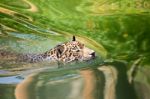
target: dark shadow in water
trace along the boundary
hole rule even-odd
[[[118,72],[117,82],[116,89],[116,99],[137,99],[134,88],[134,86],[128,82],[127,71],[127,67],[125,63],[119,62],[115,61],[117,62],[110,63],[106,63],[113,66],[114,66]]]

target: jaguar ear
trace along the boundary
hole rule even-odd
[[[72,41],[76,41],[76,39],[74,35]]]
[[[58,45],[57,48],[57,57],[61,57],[59,56],[63,53],[64,49],[64,46],[60,45]]]

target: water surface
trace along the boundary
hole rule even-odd
[[[150,94],[149,69],[150,57],[150,46],[149,48],[150,40],[150,27],[150,0],[37,0],[0,0],[0,50],[6,50],[15,53],[42,53],[63,42],[70,41],[73,35],[75,35],[78,41],[82,42],[87,46],[96,51],[98,58],[97,60],[87,63],[81,63],[74,65],[68,65],[62,68],[58,68],[56,64],[50,64],[44,63],[32,64],[28,63],[24,64],[14,62],[0,58],[0,99],[148,99]],[[111,98],[106,96],[112,96]]]

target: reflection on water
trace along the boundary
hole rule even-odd
[[[6,88],[3,92],[3,98],[5,99],[5,96],[9,96],[10,95],[16,98],[10,98],[13,99],[50,99],[62,99],[63,96],[63,99],[129,99],[127,98],[137,99],[134,97],[136,97],[132,84],[129,83],[127,77],[125,64],[119,62],[115,62],[110,65],[101,66],[94,69],[93,68],[85,69],[86,68],[78,69],[80,68],[72,69],[65,68],[57,69],[45,69],[45,70],[28,74],[28,76],[23,75],[22,74],[22,78],[18,76],[19,77],[15,79],[19,79],[23,80],[19,83],[19,81],[18,84],[11,84],[8,88],[8,84],[1,85],[1,88]],[[24,79],[23,78],[23,76],[25,76]]]
[[[42,99],[46,99],[49,97],[52,99],[61,99],[63,96],[63,99],[99,99],[98,96],[101,97],[103,96],[102,93],[101,89],[103,88],[103,85],[101,84],[103,81],[101,77],[103,77],[102,73],[98,71],[91,70],[85,69],[87,70],[76,71],[72,71],[72,73],[67,71],[64,71],[56,75],[50,74],[52,72],[46,73],[36,74],[28,76],[25,80],[16,86],[15,93],[16,99],[37,99],[35,98]]]
[[[62,68],[58,68],[57,64],[40,63],[36,64],[24,63],[17,63],[13,61],[15,57],[5,61],[4,57],[0,57],[0,99],[149,99],[150,95],[149,71],[150,57],[150,45],[150,27],[150,5],[149,0],[0,0],[0,50],[5,50],[14,53],[31,53],[35,54],[42,53],[63,42],[71,40],[72,35],[76,36],[78,41],[95,50],[99,59],[93,62],[81,63],[74,65],[69,64],[69,65]],[[142,58],[141,62],[135,63]],[[118,63],[114,60],[120,61]]]

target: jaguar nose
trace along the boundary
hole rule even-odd
[[[89,55],[92,55],[92,57],[95,57],[95,52],[93,52]]]

